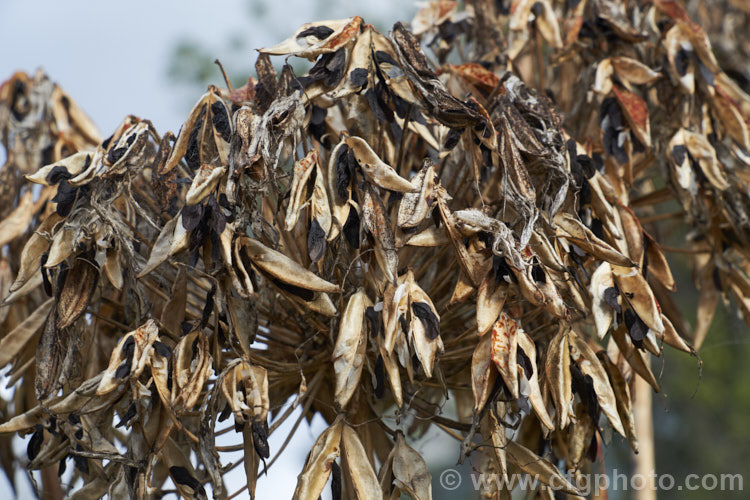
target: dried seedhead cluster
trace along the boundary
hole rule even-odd
[[[537,494],[552,499],[554,488],[577,494],[562,473],[586,471],[616,432],[638,449],[630,393],[636,376],[660,390],[649,363],[666,345],[692,354],[703,341],[719,299],[733,299],[746,320],[750,319],[749,97],[718,63],[706,34],[676,1],[580,0],[475,1],[426,3],[408,29],[398,22],[386,36],[359,17],[306,24],[283,43],[260,51],[254,77],[239,89],[208,87],[177,134],[159,135],[150,122],[131,115],[105,140],[69,96],[43,74],[16,74],[0,87],[0,128],[8,159],[0,174],[0,281],[2,292],[0,356],[14,394],[0,409],[5,450],[14,432],[29,435],[27,458],[3,454],[4,468],[42,469],[45,488],[68,466],[76,467],[69,492],[73,498],[125,497],[158,498],[172,487],[183,497],[230,497],[224,474],[242,464],[249,494],[292,437],[274,450],[267,439],[292,414],[308,420],[318,413],[329,425],[315,443],[297,480],[295,498],[317,499],[330,478],[334,497],[431,499],[431,477],[424,459],[406,441],[434,424],[457,439],[456,454],[486,472],[525,472],[541,479]],[[669,249],[689,256],[700,292],[697,324],[691,331],[674,302],[675,281],[664,253]],[[315,63],[303,77],[286,64],[277,75],[270,56],[298,56]],[[677,249],[659,244],[677,228],[684,244]],[[216,435],[237,432],[236,445],[216,446]],[[244,450],[244,458],[229,463],[223,453]],[[487,498],[505,497],[507,491],[487,491]]]

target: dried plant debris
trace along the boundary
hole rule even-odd
[[[207,88],[176,133],[159,134],[148,120],[128,115],[106,140],[67,93],[42,74],[17,73],[0,86],[0,136],[8,157],[0,172],[0,359],[14,392],[13,405],[3,405],[0,432],[28,435],[28,456],[2,460],[11,480],[18,465],[40,470],[72,460],[76,470],[66,492],[93,499],[106,494],[146,498],[175,491],[183,497],[234,496],[223,476],[237,461],[225,453],[241,451],[248,493],[253,497],[259,473],[273,474],[277,450],[268,439],[298,407],[309,421],[317,413],[329,424],[314,444],[297,479],[295,497],[316,499],[330,480],[334,498],[432,498],[428,463],[407,442],[435,422],[464,441],[459,453],[481,455],[481,468],[507,474],[511,467],[540,478],[540,494],[578,493],[561,475],[586,468],[615,432],[637,449],[630,390],[637,376],[660,389],[649,362],[666,346],[696,355],[719,301],[733,300],[750,323],[750,101],[746,66],[713,51],[712,38],[674,1],[495,2],[475,0],[463,11],[457,2],[427,2],[409,28],[399,22],[385,35],[359,17],[305,24],[283,43],[261,50],[252,76],[241,89]],[[690,257],[700,294],[697,326],[691,331],[671,296],[677,286],[667,258],[680,227],[689,236],[681,250]],[[270,59],[275,56],[307,58],[315,63],[307,75],[295,75],[288,64],[278,75]],[[216,447],[216,435],[236,432],[236,446]],[[445,400],[455,400],[456,415],[442,413]],[[674,200],[678,213],[665,213],[663,202]]]

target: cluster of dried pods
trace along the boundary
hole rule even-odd
[[[45,486],[72,461],[71,498],[160,497],[171,482],[183,497],[230,497],[223,475],[242,462],[251,497],[258,478],[284,449],[269,449],[268,436],[299,407],[300,420],[320,414],[330,425],[315,442],[297,481],[295,498],[317,499],[331,477],[334,497],[431,499],[431,477],[425,461],[406,441],[434,424],[458,439],[460,459],[472,455],[482,472],[529,473],[541,479],[537,494],[552,499],[554,488],[578,494],[562,473],[586,471],[616,431],[638,449],[629,393],[636,376],[660,390],[648,361],[666,345],[693,354],[704,338],[719,300],[733,299],[750,321],[750,133],[750,98],[717,62],[706,34],[674,0],[472,1],[462,11],[451,1],[429,2],[408,29],[398,22],[387,37],[359,18],[305,24],[288,40],[259,52],[256,77],[239,89],[209,87],[177,134],[159,135],[150,122],[130,115],[105,141],[73,101],[43,74],[17,74],[0,86],[0,128],[8,159],[0,174],[0,324],[0,366],[6,366],[13,400],[1,401],[2,465],[11,478],[17,465],[47,471]],[[660,242],[681,226],[700,292],[697,325],[691,330],[673,301],[675,283]],[[277,75],[269,56],[298,56],[315,62],[307,75],[297,76],[288,64]],[[29,434],[27,461],[8,453],[12,433]],[[237,446],[216,447],[216,435],[229,431],[242,436]],[[221,454],[244,449],[244,459],[228,464]],[[488,498],[504,497],[508,491],[487,491]]]

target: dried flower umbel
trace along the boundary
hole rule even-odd
[[[318,437],[298,478],[295,497],[317,499],[330,477],[334,497],[431,499],[432,485],[426,462],[406,441],[435,423],[461,442],[456,454],[479,456],[482,470],[508,474],[520,471],[539,477],[539,494],[551,499],[554,489],[577,493],[562,473],[585,471],[616,432],[638,448],[630,391],[636,376],[660,390],[648,361],[666,345],[693,354],[703,341],[719,299],[733,298],[750,321],[749,97],[718,63],[705,33],[677,3],[603,0],[496,2],[476,0],[459,12],[457,2],[429,2],[408,29],[399,23],[385,36],[359,18],[305,24],[288,40],[260,52],[254,77],[241,89],[208,88],[178,133],[160,136],[148,121],[130,115],[105,141],[71,99],[44,75],[15,74],[0,87],[0,131],[9,158],[0,173],[0,285],[2,289],[0,361],[15,389],[12,403],[2,402],[1,438],[7,447],[12,433],[30,434],[27,460],[2,460],[8,476],[21,463],[44,471],[44,486],[55,481],[54,468],[76,467],[70,493],[76,498],[160,496],[170,479],[183,497],[227,497],[225,450],[243,450],[248,493],[283,450],[269,448],[268,437],[299,407],[301,420],[319,413],[330,426]],[[671,296],[676,287],[662,245],[666,225],[683,224],[700,294],[697,327],[691,332]],[[288,65],[277,76],[269,56],[300,56],[316,62],[307,75],[296,76]],[[237,447],[216,447],[216,434],[238,432]],[[661,203],[676,200],[680,211],[665,215]],[[456,414],[442,413],[447,398],[455,400]],[[489,497],[503,497],[508,491],[483,491]]]

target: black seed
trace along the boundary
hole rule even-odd
[[[186,468],[179,466],[173,466],[169,468],[170,474],[176,483],[190,487],[195,493],[201,493],[202,496],[205,496],[205,490],[198,480],[191,475]]]
[[[154,348],[157,353],[158,354],[163,357],[168,358],[172,355],[172,350],[165,344],[157,340],[157,341],[154,342]]]
[[[385,369],[383,360],[382,355],[378,354],[374,368],[374,372],[376,381],[376,386],[374,389],[374,393],[377,399],[382,399],[385,393]]]
[[[88,459],[84,457],[73,455],[73,459],[76,470],[77,469],[85,476],[89,474],[89,468]],[[77,450],[80,451],[82,450]]]
[[[44,252],[40,259],[40,271],[42,275],[43,281],[43,286],[45,293],[48,297],[52,297],[53,293],[51,282],[48,276],[48,270],[44,267],[48,259],[48,253]]]
[[[643,344],[643,340],[648,332],[648,328],[639,316],[631,309],[627,309],[624,315],[625,323],[628,328],[631,339],[636,347],[641,348]]]
[[[385,51],[375,51],[375,59],[376,63],[380,64],[382,63],[386,63],[390,64],[394,66],[400,66],[396,60]]]
[[[301,32],[297,37],[298,38],[309,36],[314,36],[320,40],[324,40],[334,33],[334,30],[326,26],[315,26],[307,29]]]
[[[327,115],[327,109],[325,108],[314,105],[312,105],[310,123],[314,125],[320,125],[324,124],[324,121]]]
[[[544,283],[546,283],[546,274],[545,274],[543,269],[542,269],[541,265],[536,265],[532,266],[532,278],[533,278],[535,282]]]
[[[185,205],[182,209],[181,213],[182,217],[182,224],[183,228],[187,231],[191,231],[196,228],[201,220],[203,213],[203,206],[199,204],[194,205]]]
[[[44,431],[42,426],[37,423],[35,432],[32,435],[27,446],[27,456],[30,462],[35,459],[39,452],[43,443],[43,435]]]
[[[343,47],[335,52],[329,62],[325,63],[328,73],[324,79],[324,84],[329,87],[333,86],[343,77],[346,66],[346,52]]]
[[[677,145],[672,150],[672,157],[676,165],[682,165],[685,160],[687,153],[687,148],[683,145]]]
[[[62,458],[59,462],[58,467],[58,477],[61,477],[64,473],[66,469],[66,463],[68,456],[67,454],[66,456]]]
[[[365,91],[365,96],[367,100],[371,110],[378,120],[380,122],[389,122],[387,113],[380,104],[380,102],[376,93],[371,87]]]
[[[331,465],[331,471],[332,475],[331,486],[332,500],[341,500],[342,496],[342,485],[341,470],[339,466],[334,460]]]
[[[586,155],[579,155],[576,157],[576,161],[581,168],[584,175],[587,179],[591,178],[595,175],[596,171],[592,158]]]
[[[592,193],[590,184],[587,178],[583,180],[579,194],[579,202],[581,207],[583,207],[590,204],[592,199]]]
[[[122,379],[128,376],[131,370],[131,363],[130,363],[126,360],[117,368],[115,374],[115,378],[120,379]]]
[[[346,221],[342,229],[347,242],[353,249],[359,249],[360,237],[359,233],[360,227],[360,219],[357,210],[353,207],[351,207]]]
[[[117,428],[124,426],[135,416],[137,412],[135,403],[130,405],[125,414],[121,419],[119,423],[114,427]]]
[[[451,150],[457,146],[461,138],[464,129],[462,128],[457,129],[453,128],[448,132],[443,148],[443,149],[447,151]]]
[[[132,361],[132,358],[134,354],[135,342],[133,336],[129,336],[125,341],[122,348],[122,352],[124,353],[124,356]]]
[[[357,68],[350,72],[349,77],[351,82],[353,86],[357,87],[361,87],[367,83],[368,71],[364,68]]]
[[[193,325],[191,322],[187,321],[183,321],[181,324],[181,328],[182,334],[183,336],[188,334],[189,333],[193,330]]]
[[[427,303],[419,302],[414,302],[412,305],[412,309],[415,315],[422,321],[428,338],[432,340],[436,339],[439,334],[439,320],[433,312],[431,308]]]
[[[317,219],[313,219],[308,234],[308,254],[312,262],[318,262],[324,254],[326,249],[326,233],[320,225]]]
[[[69,179],[73,176],[69,172],[66,167],[62,166],[54,166],[46,178],[47,182],[53,185],[59,182],[64,179]]]
[[[222,102],[216,101],[211,105],[212,119],[213,126],[219,133],[226,143],[231,141],[231,126],[226,107]]]
[[[207,325],[214,307],[214,298],[216,291],[216,285],[213,283],[210,289],[207,294],[206,301],[202,312],[202,316],[200,325],[200,329],[202,329]]]
[[[604,290],[604,300],[617,314],[621,314],[622,309],[617,299],[619,295],[619,290],[615,287],[610,287]]]
[[[370,337],[376,337],[380,329],[380,322],[379,313],[371,306],[366,308],[365,315],[369,321],[370,325]]]
[[[519,348],[517,351],[517,364],[521,366],[524,370],[525,375],[527,379],[531,379],[533,375],[533,367],[532,363],[530,359],[523,350]]]
[[[593,380],[590,375],[584,375],[576,363],[571,363],[571,387],[573,392],[578,394],[586,407],[590,416],[594,422],[598,421],[599,406],[595,390],[594,389]]]
[[[310,290],[295,286],[281,281],[275,278],[268,276],[269,280],[282,290],[289,292],[308,302],[314,299],[314,292]]]
[[[587,452],[587,457],[592,463],[595,462],[598,450],[598,444],[596,434],[594,434],[589,445]]]
[[[206,106],[204,106],[195,122],[194,127],[190,133],[185,158],[189,168],[193,171],[197,170],[201,165],[200,149],[199,135],[205,118]]]
[[[684,76],[686,74],[691,57],[691,52],[682,48],[678,50],[678,51],[674,60],[675,68],[680,76]]]
[[[517,283],[517,279],[507,263],[504,257],[493,255],[493,270],[495,277],[496,284],[503,283],[507,283],[509,279],[511,283]]]
[[[230,415],[231,413],[231,408],[229,404],[227,403],[224,407],[220,413],[218,417],[218,421],[221,422],[225,421]]]
[[[400,316],[399,318],[399,322],[401,329],[404,334],[408,335],[409,327],[405,316]]]
[[[114,148],[110,149],[107,155],[107,159],[109,163],[113,165],[123,157],[127,151],[127,147],[122,147],[118,148]]]
[[[70,213],[75,204],[78,189],[69,185],[65,179],[62,179],[59,183],[58,189],[56,195],[50,200],[57,203],[56,213],[62,217],[67,217]]]
[[[262,422],[252,422],[251,429],[254,447],[256,452],[261,458],[266,459],[270,458],[270,451],[267,439],[268,437],[268,424],[266,420]]]
[[[344,201],[348,198],[348,188],[351,182],[351,172],[349,158],[350,149],[345,144],[340,147],[336,161],[336,186],[337,192]]]
[[[602,221],[596,218],[592,218],[590,228],[595,236],[601,239],[605,238],[604,237],[604,230]]]

